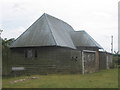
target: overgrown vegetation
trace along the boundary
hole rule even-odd
[[[115,52],[115,54],[113,56],[113,64],[118,67],[120,67],[120,56],[119,52]]]
[[[8,48],[10,45],[15,39],[13,38],[9,39],[5,38],[6,39],[2,39],[2,52],[3,60],[7,59],[6,58],[8,53],[9,48]],[[4,58],[5,58],[6,59],[4,59]]]
[[[5,38],[6,39],[2,39],[2,73],[3,75],[7,75],[7,68],[8,66],[7,67],[8,63],[8,53],[10,49],[9,48],[10,44],[16,39],[13,38],[9,39]]]
[[[28,76],[24,76],[9,78],[3,78],[3,88],[118,88],[118,69],[112,69],[108,70],[102,70],[102,71],[89,74],[82,75],[80,74],[74,74],[70,75],[64,74],[65,75],[60,74],[56,75],[36,75]],[[14,83],[10,83],[15,81],[18,80],[22,80],[20,79],[24,80],[19,82]],[[33,77],[37,77],[37,79],[29,79]]]

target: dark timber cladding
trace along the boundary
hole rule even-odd
[[[111,53],[105,52],[99,52],[99,56],[100,64],[100,69],[108,69],[112,67],[112,59],[113,57]]]
[[[36,73],[48,74],[49,73],[62,73],[60,72],[67,73],[72,73],[79,72],[80,74],[81,70],[81,65],[80,58],[81,52],[76,51],[69,48],[56,47],[52,47],[51,46],[47,47],[33,48],[26,48],[25,47],[23,51],[21,48],[13,49],[12,48],[12,52],[11,57],[12,55],[15,56],[10,59],[12,60],[8,62],[10,65],[10,67],[25,67],[26,69],[25,73],[35,74]],[[29,50],[28,49],[33,51],[37,49],[37,56],[36,58],[33,52],[33,56],[31,58],[29,57],[25,57],[24,52],[24,50]],[[17,57],[17,60],[13,59],[16,57]],[[10,69],[9,74],[11,71]]]
[[[21,68],[25,70],[24,74],[25,73],[33,74],[37,73],[39,74],[58,73],[89,73],[97,71],[99,68],[99,56],[98,52],[100,48],[102,48],[89,34],[84,31],[74,31],[74,30],[70,25],[63,21],[47,14],[44,14],[36,21],[22,34],[11,44],[10,48],[9,55],[8,54],[9,59],[7,63],[9,67],[8,69],[4,68],[3,74],[7,72],[7,73],[11,74],[15,72],[13,70]],[[23,71],[18,71],[18,73],[22,72]]]

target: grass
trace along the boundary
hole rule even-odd
[[[35,77],[39,77],[38,79],[34,79],[26,80],[22,82],[13,83],[11,84],[10,82],[21,79],[25,78],[29,77],[28,76],[23,76],[11,78],[3,78],[3,88],[118,88],[118,69],[112,69],[108,70],[103,70],[99,72],[88,74],[83,75],[79,74],[66,74],[60,75],[62,74],[55,75],[57,74],[53,75],[55,74],[49,75],[35,75],[29,76],[30,77],[29,78],[34,76]]]

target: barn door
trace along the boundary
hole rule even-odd
[[[82,73],[85,74],[83,73],[88,73],[95,72],[96,68],[95,70],[96,67],[95,65],[96,61],[95,63],[96,57],[96,53],[95,55],[96,52],[95,51],[83,50],[82,55]]]

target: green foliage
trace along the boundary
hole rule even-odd
[[[7,60],[9,48],[10,44],[16,39],[12,38],[7,40],[7,38],[3,39],[2,40],[2,57],[4,61]]]
[[[37,79],[28,80],[21,82],[19,82],[12,84],[10,82],[21,79],[23,79],[27,78],[28,76],[23,76],[19,77],[9,78],[3,79],[3,88],[118,88],[118,69],[111,69],[109,70],[104,70],[99,72],[88,74],[83,75],[79,74],[63,74],[53,75],[55,74],[49,75],[34,75],[28,77],[32,77],[40,77]]]
[[[117,65],[120,65],[120,55],[118,54],[114,54],[113,57],[113,63]]]
[[[3,48],[6,47],[7,47],[16,39],[12,38],[7,40],[7,38],[3,39],[2,40],[2,44]]]
[[[2,39],[2,53],[3,57],[7,57],[7,53],[9,49],[10,44],[16,39],[12,38],[7,40],[7,38],[4,39]]]

